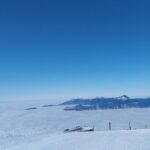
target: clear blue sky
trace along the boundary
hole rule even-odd
[[[93,0],[89,1],[77,0],[4,0],[0,2],[0,100],[50,99],[57,98],[87,97],[106,96],[117,96],[122,94],[126,94],[130,96],[150,96],[150,8],[149,10],[150,2],[146,0],[141,1],[133,0],[119,1],[121,0]]]

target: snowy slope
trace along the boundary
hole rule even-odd
[[[149,144],[150,138],[150,131],[148,130],[142,131],[125,131],[105,132],[85,133],[79,133],[63,134],[59,134],[51,135],[33,142],[31,142],[19,145],[15,147],[10,148],[7,150],[101,150],[99,149],[106,150],[150,150],[150,142]]]
[[[146,150],[150,149],[149,144],[150,137],[150,133],[149,129],[143,130],[138,130],[145,128],[145,124],[150,127],[149,113],[150,115],[150,109],[129,109],[107,110],[85,111],[78,112],[74,111],[63,111],[63,106],[51,107],[46,108],[42,107],[43,103],[34,104],[26,104],[8,105],[7,107],[3,105],[0,106],[0,150],[48,150],[46,149],[57,150],[64,148],[61,150],[97,150],[97,148],[101,148],[104,150],[110,149],[111,147],[115,148],[110,150],[116,150],[121,148],[122,150]],[[66,128],[71,128],[78,125],[85,126],[94,126],[96,131],[97,132],[91,133],[78,133],[64,134],[63,131]],[[131,121],[132,129],[137,128],[137,130],[129,131],[127,130],[129,121]],[[25,108],[30,106],[32,107],[36,106],[38,108],[36,110],[32,110],[26,111]],[[110,120],[112,123],[112,127],[113,131],[108,132],[108,123]],[[124,145],[124,149],[121,145],[121,143]]]

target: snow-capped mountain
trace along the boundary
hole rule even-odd
[[[118,100],[124,100],[122,101],[128,100],[131,98],[126,95],[122,95],[122,96],[115,98]]]

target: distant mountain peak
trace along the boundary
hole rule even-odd
[[[126,95],[122,95],[122,96],[116,98],[119,100],[129,100],[131,98]]]

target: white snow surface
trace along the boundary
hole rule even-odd
[[[111,110],[71,111],[63,111],[64,106],[46,107],[46,108],[40,106],[45,105],[46,104],[41,102],[40,103],[18,104],[14,105],[14,103],[11,104],[1,103],[0,110],[0,150],[98,150],[102,149],[103,150],[150,150],[150,129],[145,129],[145,125],[149,128],[150,126],[150,118],[149,120],[150,109],[119,109]],[[79,125],[84,126],[95,127],[95,132],[79,133],[81,132],[69,133],[64,133],[63,130],[67,128],[72,128]],[[108,131],[108,122],[112,122],[112,131]],[[130,120],[133,131],[128,130],[128,124]],[[23,110],[29,107],[38,107],[34,110]]]

